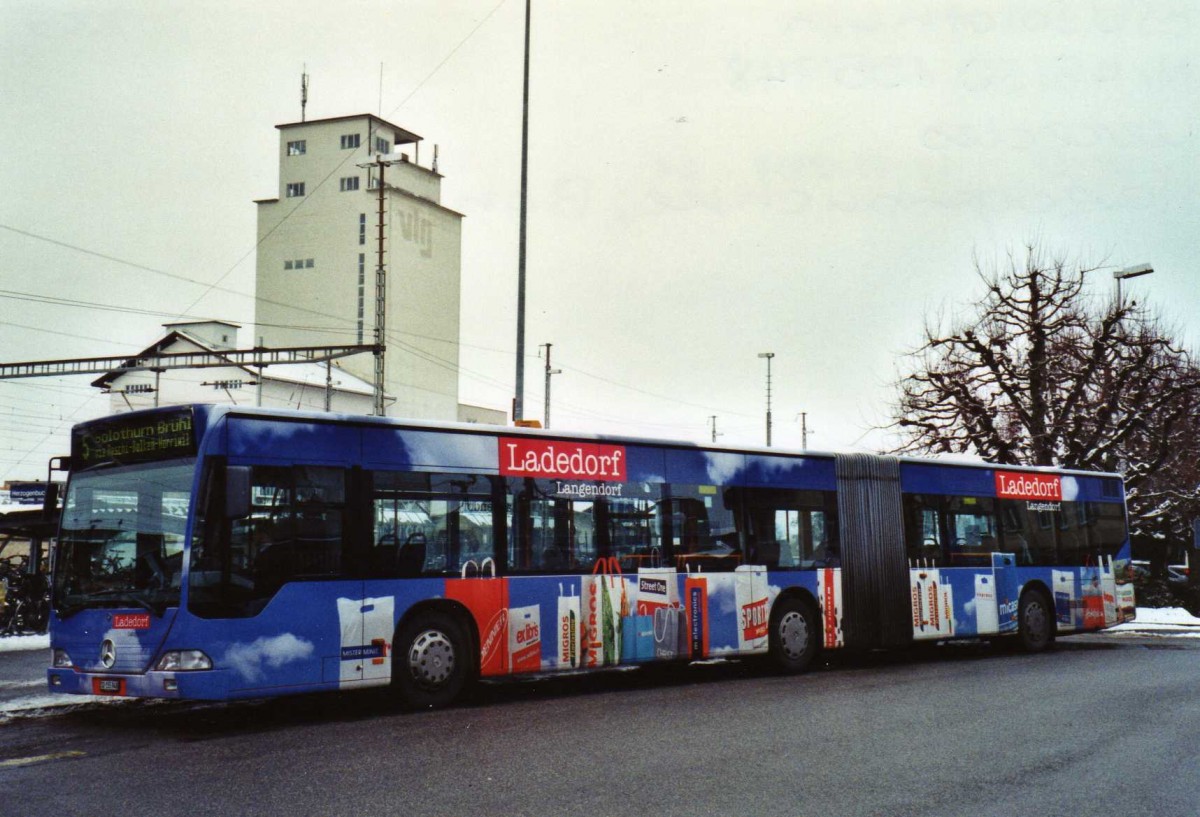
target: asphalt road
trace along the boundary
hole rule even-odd
[[[23,815],[677,815],[1023,815],[1148,814],[1185,817],[1200,813],[1195,781],[1200,779],[1200,640],[1139,639],[1106,635],[1065,639],[1051,655],[1027,656],[982,644],[838,660],[800,677],[776,678],[735,663],[484,686],[467,704],[440,712],[399,713],[379,694],[321,696],[227,705],[112,703],[0,723],[0,814]],[[0,678],[12,666],[0,654]]]

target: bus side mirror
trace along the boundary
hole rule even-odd
[[[58,520],[59,516],[59,507],[58,503],[59,491],[59,483],[49,482],[46,485],[42,511],[44,520],[48,522],[53,522]]]
[[[230,519],[246,518],[250,513],[250,468],[246,466],[228,466],[225,473],[225,518]]]

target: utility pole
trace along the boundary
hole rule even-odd
[[[385,168],[399,160],[386,160],[382,154],[376,154],[374,161],[358,164],[359,167],[378,169],[377,259],[375,290],[375,318],[374,415],[384,417],[384,379],[385,375],[386,325],[385,215],[386,211],[385,182]]]
[[[256,407],[262,407],[263,389],[263,381],[265,378],[265,365],[260,364],[258,374],[256,388]],[[264,349],[264,337],[260,335],[258,338],[258,343],[254,350],[256,353]]]
[[[331,372],[332,360],[326,360],[326,377],[324,401],[324,411],[327,413],[331,411],[332,393],[332,376]]]
[[[551,343],[541,344],[540,348],[544,347],[546,351],[545,357],[544,408],[544,428],[550,429],[551,405],[551,376],[563,372],[559,369],[551,369]]]
[[[711,441],[715,444],[719,436],[723,436],[723,433],[718,433],[716,423],[717,419],[717,415],[710,415],[709,420],[711,428]]]

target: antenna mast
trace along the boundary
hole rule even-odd
[[[308,93],[309,76],[306,69],[306,63],[302,69],[301,92],[301,106],[302,110],[301,121],[304,123],[306,115],[306,108]]]

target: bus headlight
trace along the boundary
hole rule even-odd
[[[165,652],[154,668],[158,671],[184,671],[207,670],[212,669],[212,661],[206,654],[199,650],[176,650]]]
[[[52,668],[71,668],[73,664],[70,657],[66,651],[61,649],[53,649],[51,664]]]

